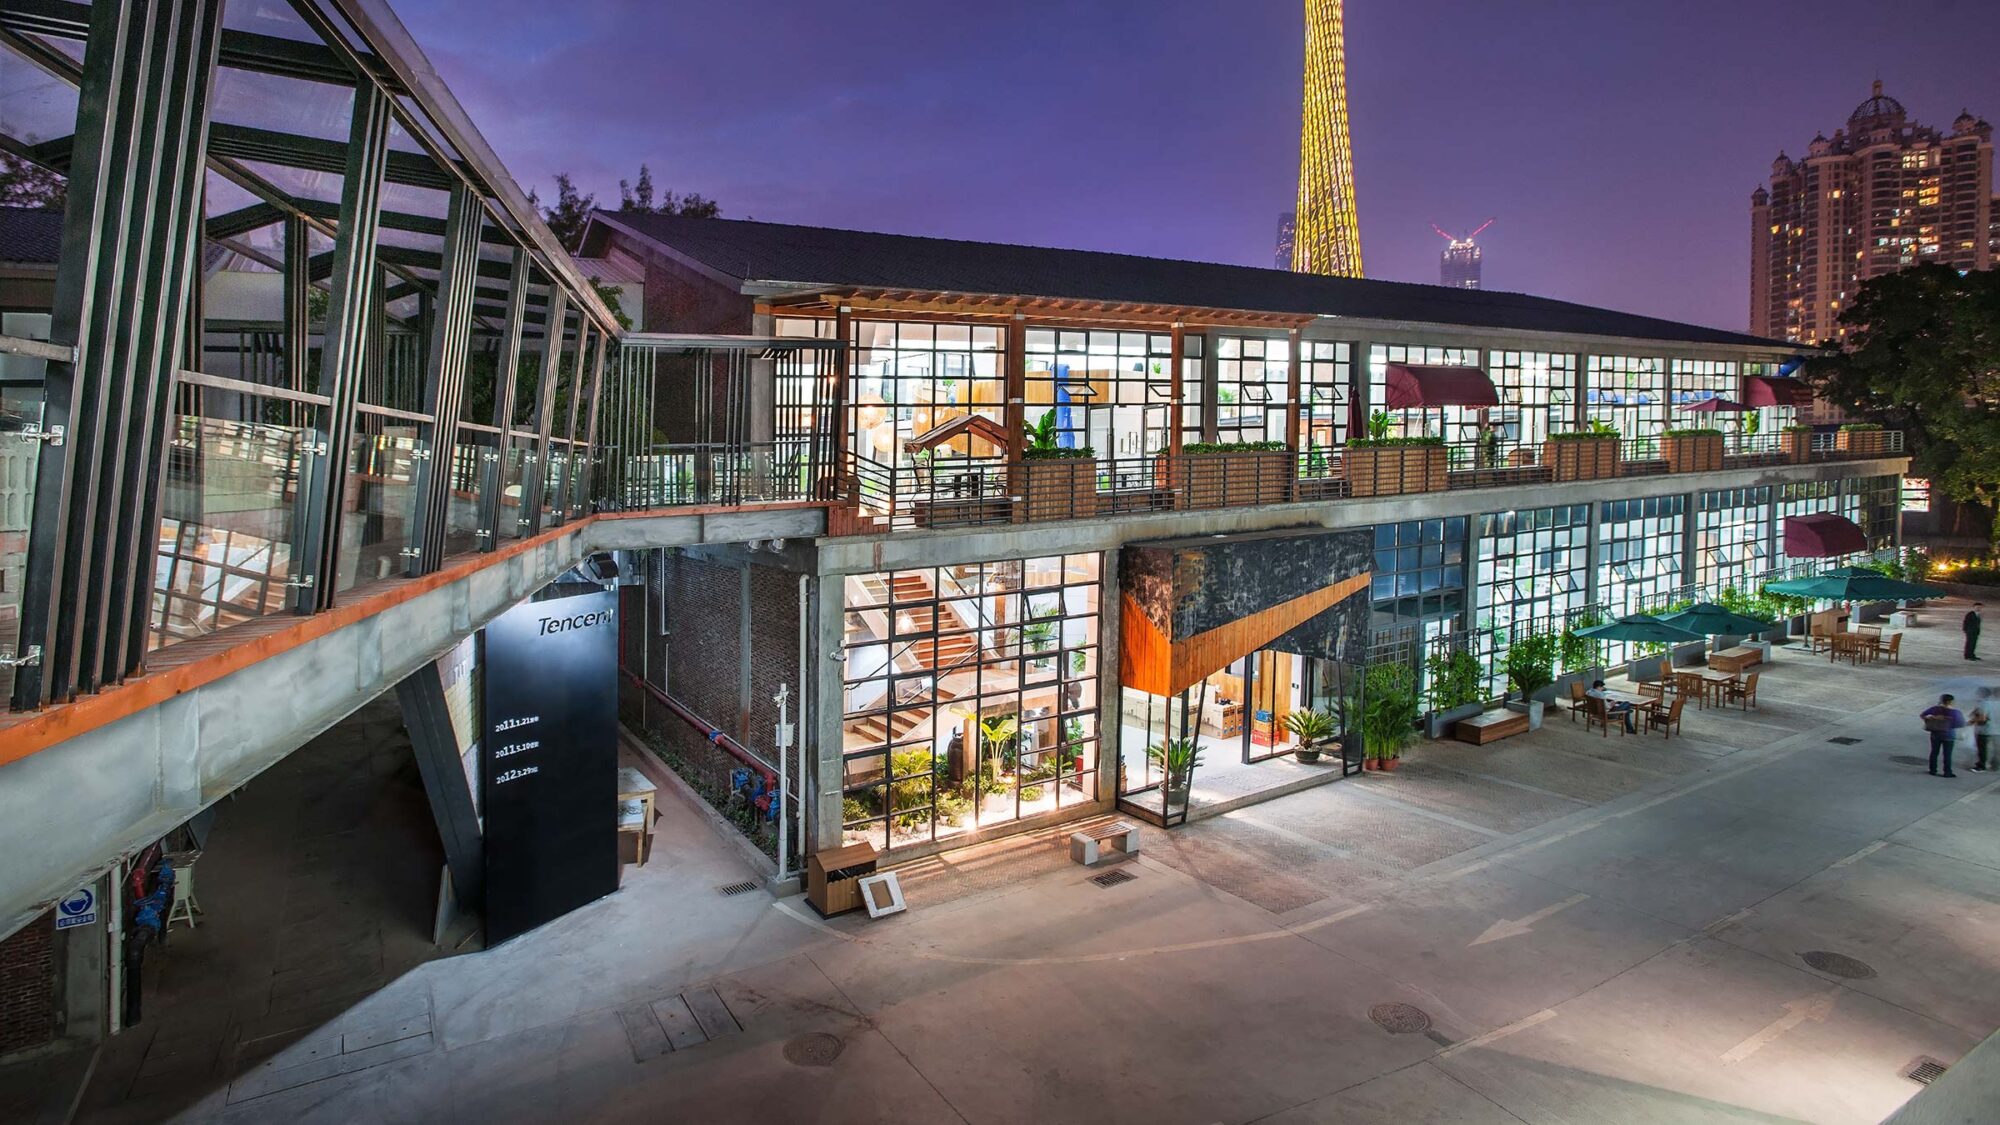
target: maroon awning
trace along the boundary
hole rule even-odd
[[[1784,553],[1791,558],[1830,558],[1867,550],[1867,539],[1862,529],[1851,520],[1832,512],[1786,517],[1784,525]]]
[[[1747,407],[1805,406],[1810,405],[1813,395],[1811,387],[1796,378],[1752,375],[1744,378],[1744,402]]]
[[[1386,369],[1386,409],[1436,408],[1445,406],[1486,407],[1498,405],[1497,393],[1486,373],[1479,368],[1462,366],[1428,366],[1389,364]]]

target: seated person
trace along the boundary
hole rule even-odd
[[[1627,733],[1636,733],[1636,718],[1633,706],[1629,703],[1610,699],[1606,694],[1606,683],[1600,679],[1594,681],[1586,693],[1587,697],[1601,701],[1605,704],[1607,715],[1621,715]]]

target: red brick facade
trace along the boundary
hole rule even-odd
[[[41,917],[0,943],[0,1056],[53,1042],[58,1032],[57,983],[54,918],[53,912]]]

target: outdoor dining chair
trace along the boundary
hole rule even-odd
[[[1758,672],[1753,671],[1740,683],[1727,683],[1723,685],[1726,701],[1742,703],[1743,709],[1747,710],[1757,705]]]
[[[1657,727],[1662,730],[1663,736],[1669,738],[1680,731],[1685,696],[1677,696],[1665,712],[1657,710],[1646,713],[1646,724],[1649,731]]]

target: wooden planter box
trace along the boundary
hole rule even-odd
[[[1621,441],[1616,437],[1544,441],[1543,462],[1549,469],[1554,482],[1611,478],[1621,475]]]
[[[1294,457],[1287,451],[1258,450],[1238,452],[1184,454],[1178,475],[1183,507],[1193,509],[1254,506],[1288,502],[1291,497]]]
[[[1722,434],[1708,435],[1663,435],[1662,449],[1670,473],[1720,471],[1723,465],[1724,441]]]
[[[1090,518],[1097,514],[1097,479],[1098,463],[1095,458],[1064,458],[1058,459],[1022,461],[1018,467],[1020,473],[1018,493],[1021,497],[1017,520],[1029,522]]]
[[[1880,430],[1870,430],[1860,431],[1840,430],[1836,436],[1836,448],[1841,452],[1864,456],[1881,454],[1886,451],[1887,443],[1886,431]]]
[[[1352,496],[1372,496],[1445,491],[1448,487],[1448,449],[1441,445],[1402,445],[1398,446],[1349,446],[1342,454],[1342,470]]]
[[[1813,434],[1809,431],[1781,432],[1782,449],[1787,462],[1795,464],[1804,464],[1811,460]]]

